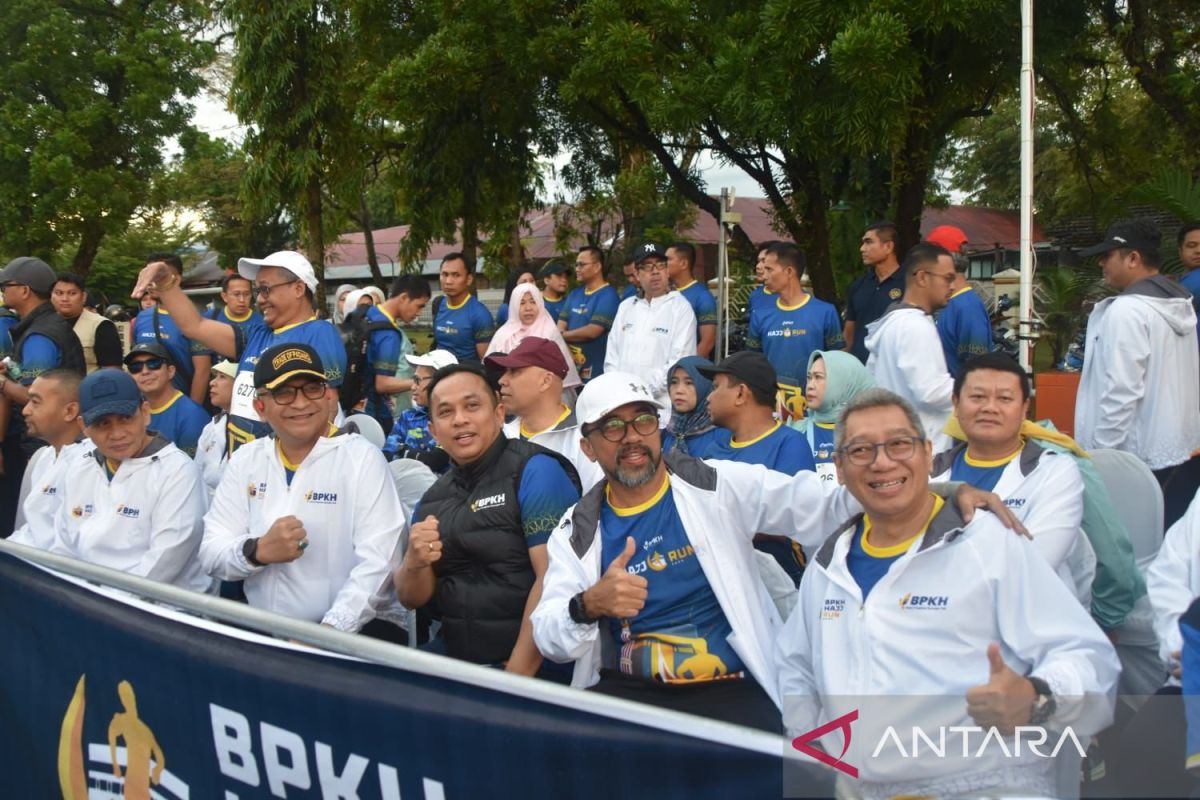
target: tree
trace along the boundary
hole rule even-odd
[[[203,69],[213,56],[213,43],[202,39],[208,15],[203,0],[115,2],[100,0],[10,0],[0,5],[0,199],[0,247],[12,254],[49,256],[66,244],[72,270],[86,276],[105,237],[123,231],[144,199],[147,188],[161,168],[163,144],[186,129],[192,109],[187,101],[201,90]]]

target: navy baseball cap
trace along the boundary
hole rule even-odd
[[[112,415],[131,416],[139,410],[143,401],[141,393],[132,376],[122,370],[115,368],[102,368],[85,377],[79,388],[79,406],[84,425],[91,426],[104,416]]]
[[[1143,219],[1123,219],[1115,222],[1109,227],[1102,242],[1079,251],[1080,257],[1089,257],[1103,254],[1118,249],[1129,249],[1144,253],[1158,254],[1161,246],[1161,235],[1158,228],[1153,222]]]
[[[567,268],[562,262],[552,261],[544,265],[539,271],[537,276],[540,280],[558,274],[567,274]]]
[[[711,380],[718,374],[728,374],[750,386],[766,392],[775,393],[777,386],[777,372],[764,354],[751,351],[740,351],[729,356],[713,367],[698,366],[697,371],[704,377]]]
[[[155,341],[150,341],[146,342],[141,342],[135,345],[124,358],[123,361],[126,365],[130,364],[136,356],[143,355],[147,355],[166,360],[169,364],[171,359],[169,352],[165,346]]]
[[[656,244],[649,241],[638,246],[633,255],[636,264],[640,265],[644,261],[649,258],[655,257],[661,260],[666,260],[666,253]]]

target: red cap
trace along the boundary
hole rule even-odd
[[[961,253],[963,246],[969,241],[966,235],[959,227],[948,225],[940,225],[931,230],[925,238],[926,241],[942,247],[953,254]]]
[[[563,379],[568,373],[568,366],[560,349],[556,343],[544,338],[530,336],[524,339],[509,354],[495,354],[487,356],[484,361],[486,368],[501,371],[529,366],[536,366],[547,370]]]

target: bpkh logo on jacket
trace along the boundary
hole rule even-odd
[[[304,496],[306,501],[310,503],[323,504],[336,504],[338,500],[338,494],[333,492],[320,492],[313,490],[309,490]]]
[[[948,609],[949,600],[948,596],[934,595],[920,595],[911,593],[907,593],[899,600],[899,605],[901,609],[924,610],[937,610],[939,611]]]
[[[127,505],[121,504],[116,507],[116,513],[120,516],[133,519],[139,518],[141,510]]]
[[[497,494],[477,499],[471,503],[470,507],[472,512],[476,512],[495,507],[503,507],[506,503],[506,492]]]

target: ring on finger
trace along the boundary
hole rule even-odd
[[[434,545],[433,541],[428,543],[428,548],[429,552],[433,552],[435,548],[434,549]]]
[[[309,541],[305,538],[298,541],[297,544],[298,549],[302,551],[306,549],[309,545]]]

